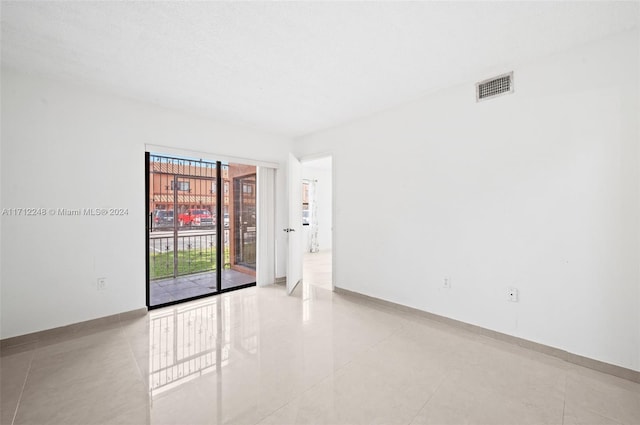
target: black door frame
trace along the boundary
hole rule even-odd
[[[216,227],[216,291],[156,305],[151,305],[150,264],[150,235],[153,229],[153,212],[150,211],[150,159],[152,154],[145,150],[145,252],[145,273],[146,305],[149,310],[165,307],[233,291],[250,287],[256,286],[256,282],[236,286],[224,289],[222,287],[222,278],[224,263],[224,233],[223,206],[224,202],[222,170],[222,161],[216,161]],[[175,229],[178,224],[177,212],[174,208],[174,215],[173,220]],[[207,162],[197,159],[190,159],[194,161]],[[179,177],[189,177],[187,176],[175,175]]]

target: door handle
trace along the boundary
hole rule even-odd
[[[293,232],[296,230],[292,228],[286,228],[282,230],[287,233],[292,232]]]

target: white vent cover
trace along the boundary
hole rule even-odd
[[[480,101],[499,96],[505,94],[513,92],[513,72],[505,74],[482,81],[476,84],[476,100]]]

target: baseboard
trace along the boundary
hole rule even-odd
[[[148,311],[146,307],[137,309],[121,313],[59,327],[3,339],[0,340],[0,349],[26,344],[34,343],[45,339],[49,339],[58,336],[77,332],[81,330],[97,328],[117,323],[121,321],[129,320],[145,316]]]
[[[276,277],[274,283],[280,285],[286,285],[286,277]]]
[[[360,299],[389,308],[418,315],[419,316],[485,336],[558,358],[565,361],[594,370],[628,380],[633,382],[640,383],[640,372],[579,355],[560,349],[481,327],[414,308],[370,296],[342,288],[335,287],[333,292],[351,297]]]

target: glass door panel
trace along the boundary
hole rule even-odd
[[[255,195],[256,191],[256,175],[239,177],[234,180],[234,207],[236,224],[234,236],[235,240],[235,256],[237,264],[248,268],[255,271],[256,267],[256,199]]]
[[[256,166],[230,163],[222,166],[222,173],[224,184],[224,224],[225,266],[222,278],[222,290],[256,284],[256,236],[257,232],[256,221]]]
[[[217,281],[217,257],[218,253],[214,212],[217,206],[216,184],[217,180],[217,163],[183,158],[174,158],[151,154],[148,158],[148,199],[151,222],[148,233],[148,302],[150,307],[170,304],[207,295],[218,292]]]

